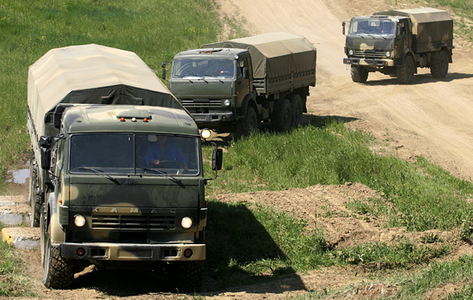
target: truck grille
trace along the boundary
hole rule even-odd
[[[365,50],[366,51],[355,51],[354,57],[358,57],[372,59],[380,59],[384,58],[384,51]]]
[[[175,230],[175,216],[147,216],[125,215],[96,215],[92,217],[92,229],[115,229],[138,230]]]
[[[221,103],[221,99],[184,99],[180,101],[184,107],[218,107],[218,108],[222,106]]]

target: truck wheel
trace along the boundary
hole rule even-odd
[[[289,100],[287,99],[280,99],[277,103],[274,111],[272,116],[272,120],[271,120],[273,128],[277,131],[284,132],[288,131],[291,127],[292,123],[292,113],[291,104]]]
[[[432,54],[431,67],[431,73],[432,77],[437,78],[445,78],[448,73],[448,68],[449,60],[448,55],[445,51],[441,51],[439,52],[433,52]]]
[[[414,80],[415,66],[413,58],[410,56],[406,56],[405,58],[404,65],[396,68],[397,75],[398,79],[401,83],[407,84],[411,84]]]
[[[37,168],[34,157],[34,153],[32,151],[30,162],[29,188],[29,202],[31,209],[31,217],[30,215],[31,223],[31,227],[39,227],[40,223],[41,205],[41,195],[38,195],[37,190],[38,186],[37,177]]]
[[[364,67],[356,65],[351,65],[351,73],[352,81],[355,82],[365,83],[367,81],[368,75],[368,71]]]
[[[258,127],[259,123],[257,114],[253,106],[248,106],[245,118],[241,119],[238,120],[236,126],[237,135],[240,137],[241,136],[248,136],[252,133],[256,131],[258,131]]]
[[[294,93],[290,95],[290,100],[292,112],[292,126],[297,127],[298,127],[302,124],[303,114],[303,106],[301,96],[298,94]]]
[[[169,283],[171,287],[175,289],[179,292],[199,292],[201,288],[204,266],[204,261],[188,261],[186,262],[177,262],[167,265],[165,269],[168,274]]]
[[[42,209],[41,224],[41,246],[43,270],[44,270],[42,281],[45,287],[57,289],[66,289],[71,287],[73,282],[73,276],[74,274],[70,262],[61,257],[59,246],[51,245],[50,234],[52,233],[46,217],[45,208]]]

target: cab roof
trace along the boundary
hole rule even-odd
[[[197,136],[199,135],[198,128],[190,115],[185,111],[180,109],[148,106],[130,106],[126,105],[120,106],[116,106],[112,109],[106,105],[75,105],[65,109],[63,116],[63,123],[65,133],[83,133],[92,132],[96,133],[109,132],[160,132],[164,133]]]

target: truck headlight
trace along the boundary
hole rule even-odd
[[[189,217],[183,217],[181,221],[181,226],[185,229],[190,229],[188,228],[192,227],[193,223],[192,219]]]
[[[74,218],[74,224],[78,227],[82,227],[86,224],[86,220],[84,216],[80,215],[75,215]]]
[[[211,134],[211,131],[209,129],[205,128],[201,130],[200,134],[203,139],[207,139],[210,138]]]
[[[353,50],[349,50],[349,52],[348,52],[350,56],[354,55],[354,51]]]
[[[231,104],[231,103],[230,99],[225,99],[224,102],[225,107],[226,106],[230,106]]]
[[[386,52],[386,57],[389,57],[387,58],[391,57],[391,52],[389,51]]]

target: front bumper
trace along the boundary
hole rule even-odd
[[[357,65],[367,66],[378,67],[393,67],[395,62],[391,59],[375,59],[355,58],[344,58],[343,61],[344,64]]]
[[[66,259],[83,260],[108,261],[194,261],[206,259],[206,244],[126,244],[104,243],[63,243],[60,245],[61,251],[61,256]],[[189,249],[193,254],[189,257],[185,257],[184,252],[189,253]],[[82,255],[78,254],[83,252],[84,251]]]
[[[202,123],[224,122],[231,122],[235,120],[235,116],[233,112],[231,111],[226,111],[224,112],[220,112],[198,113],[191,113],[195,120],[197,124]]]

